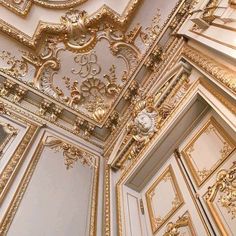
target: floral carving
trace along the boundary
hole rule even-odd
[[[157,9],[157,13],[152,20],[152,22],[151,26],[146,28],[144,33],[143,31],[140,32],[140,36],[142,40],[145,45],[150,45],[156,38],[159,33],[160,29],[160,24],[161,16],[160,11],[161,10]]]
[[[106,91],[105,86],[105,84],[98,79],[96,78],[89,78],[82,83],[81,88],[82,93],[84,97],[88,97],[91,96],[95,98],[100,96],[104,95]]]
[[[214,201],[218,193],[219,195],[218,201],[223,208],[227,209],[228,213],[231,214],[232,219],[236,219],[236,162],[234,162],[232,167],[230,169],[226,170],[227,169],[220,170],[217,174],[216,181],[214,185],[208,188],[208,191],[205,197],[205,198],[209,205],[209,203]]]
[[[90,167],[96,167],[96,165],[95,160],[93,156],[83,151],[76,147],[61,140],[53,138],[54,137],[49,136],[45,142],[45,146],[47,146],[56,151],[56,152],[63,151],[64,161],[67,169],[72,168],[75,162],[80,161],[82,165],[87,165]]]
[[[69,50],[80,52],[87,52],[91,50],[96,45],[97,39],[96,35],[96,31],[86,27],[87,13],[84,11],[80,11],[76,9],[71,9],[65,14],[66,15],[61,17],[61,20],[65,27],[67,31],[65,38],[65,44]]]
[[[6,51],[1,51],[0,53],[0,57],[7,65],[7,67],[3,68],[6,71],[13,75],[13,76],[22,77],[26,75],[28,71],[28,66],[25,60],[24,59],[22,60],[17,59],[14,55],[13,57],[10,52]]]
[[[134,140],[135,140],[135,144],[132,148],[131,152],[130,153],[130,158],[133,158],[152,137],[156,131],[156,119],[157,113],[153,105],[153,99],[154,98],[150,97],[145,100],[141,99],[136,102],[134,106],[134,111],[133,118],[132,122],[128,124],[127,128],[129,133],[131,133]]]
[[[185,56],[193,62],[195,63],[208,73],[215,79],[223,84],[227,87],[234,92],[236,92],[236,88],[235,71],[232,70],[226,67],[221,65],[213,59],[203,54],[199,51],[189,46],[184,47],[183,55]]]
[[[178,218],[176,222],[169,222],[166,227],[166,233],[165,231],[164,236],[178,236],[182,235],[179,229],[184,227],[188,227],[190,229],[191,233],[191,235],[195,236],[195,231],[194,231],[190,217],[188,213],[188,212],[182,216]],[[183,235],[185,235],[184,233]]]

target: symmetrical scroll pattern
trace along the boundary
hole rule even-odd
[[[61,151],[63,152],[64,160],[65,164],[67,169],[72,168],[75,163],[75,162],[80,161],[82,165],[87,165],[92,168],[96,168],[96,164],[95,159],[93,155],[86,153],[88,152],[83,151],[76,147],[61,140],[53,138],[54,137],[49,136],[46,140],[44,144],[44,145],[49,147],[57,152]]]

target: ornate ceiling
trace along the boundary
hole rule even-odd
[[[188,5],[181,1],[150,0],[146,1],[139,0],[121,1],[78,0],[74,1],[14,0],[9,1],[1,0],[0,23],[1,38],[0,65],[2,74],[10,76],[9,79],[4,79],[1,95],[12,94],[14,102],[24,105],[23,100],[39,108],[36,112],[32,107],[33,112],[48,120],[55,123],[60,122],[65,126],[65,122],[74,126],[73,130],[79,133],[82,128],[86,137],[90,135],[92,131],[96,129],[96,137],[102,140],[106,139],[118,123],[124,113],[132,103],[133,97],[142,96],[142,86],[154,67],[153,58],[157,61],[163,59],[163,47],[167,42],[178,22],[173,21],[175,14],[184,15]],[[150,8],[151,5],[156,7]]]

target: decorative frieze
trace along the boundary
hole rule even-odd
[[[202,69],[219,82],[226,86],[229,89],[235,93],[236,93],[236,83],[235,74],[236,72],[229,68],[217,62],[217,61],[210,57],[205,55],[201,52],[195,49],[190,46],[185,46],[183,51],[183,55]]]
[[[75,162],[80,161],[81,164],[83,165],[87,165],[90,167],[96,168],[96,164],[94,158],[94,156],[83,151],[78,148],[59,139],[55,139],[54,137],[48,136],[44,143],[45,146],[49,147],[57,152],[61,151],[63,152],[64,160],[67,169],[68,169],[72,168],[75,163]]]

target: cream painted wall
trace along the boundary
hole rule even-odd
[[[39,161],[19,207],[8,233],[9,236],[20,235],[25,236],[29,236],[33,235],[37,236],[56,235],[61,236],[68,235],[75,236],[88,234],[89,219],[91,195],[93,176],[93,170],[87,166],[83,166],[80,162],[75,163],[74,167],[68,170],[64,164],[64,158],[61,152],[56,153],[47,147],[45,147],[40,157]]]

